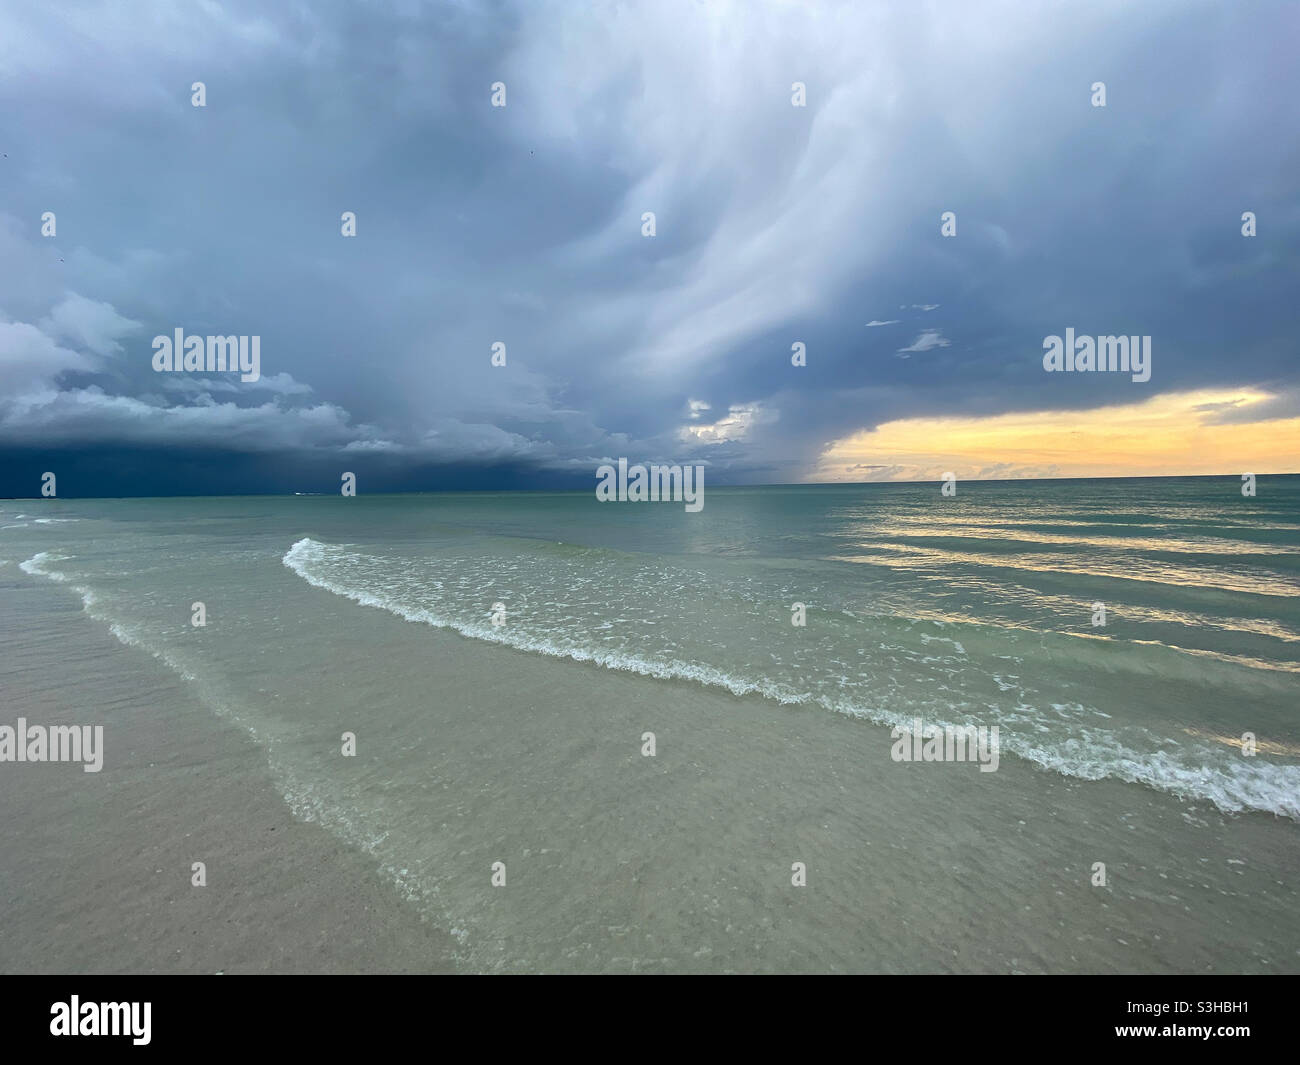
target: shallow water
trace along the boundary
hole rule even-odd
[[[1300,954],[1295,884],[1300,826],[1300,478],[1262,478],[1254,500],[1229,479],[968,484],[950,499],[928,484],[708,490],[699,514],[673,504],[598,503],[589,493],[9,502],[0,506],[0,578],[48,581],[140,653],[152,653],[185,678],[207,705],[254,736],[286,801],[369,855],[421,913],[457,935],[466,968],[614,970],[1295,970]],[[1001,765],[894,763],[888,726],[928,724],[999,726]],[[792,862],[808,864],[808,888],[790,886]],[[1093,862],[1108,862],[1109,886],[1091,885]],[[342,732],[357,734],[357,758],[340,756]],[[505,861],[508,885],[492,888],[490,866]],[[657,755],[641,756],[643,732],[656,732]],[[1257,737],[1258,755],[1242,754],[1245,732]],[[806,625],[791,625],[794,603],[805,604]],[[199,600],[209,623],[190,624]]]

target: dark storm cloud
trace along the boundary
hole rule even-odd
[[[182,451],[190,491],[231,490],[230,468],[276,470],[277,487],[360,468],[391,487],[589,483],[595,464],[615,455],[708,461],[715,481],[800,480],[829,441],[899,416],[1099,407],[1202,386],[1262,386],[1296,409],[1294,293],[1297,289],[1297,73],[1286,48],[1300,30],[1295,7],[1281,3],[720,5],[649,3],[591,11],[574,4],[253,4],[13,5],[0,12],[0,189],[0,447],[41,466],[43,453],[88,472],[119,455],[123,491],[169,491]],[[1153,380],[1043,374],[1042,338],[1066,330],[1153,336]],[[154,374],[149,341],[180,326],[189,333],[261,336],[262,381]],[[31,494],[28,474],[7,473],[0,493]],[[341,212],[356,211],[358,237],[339,236]],[[957,237],[940,237],[941,212],[957,212]],[[1244,210],[1257,212],[1259,236],[1239,235]],[[790,106],[793,81],[807,83],[808,107]],[[1092,82],[1106,82],[1107,108],[1090,106]],[[207,107],[190,106],[191,82],[206,83]],[[489,106],[494,81],[507,83],[507,107]],[[507,367],[490,366],[490,345],[507,343]],[[57,213],[57,237],[40,236],[43,211]],[[807,344],[808,366],[789,365],[794,341]],[[642,212],[656,212],[657,236],[641,237]]]

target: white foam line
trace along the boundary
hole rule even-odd
[[[1144,785],[1186,799],[1207,799],[1226,812],[1257,810],[1300,819],[1300,767],[1266,763],[1235,766],[1229,771],[1209,766],[1190,768],[1176,764],[1165,751],[1146,755],[1127,749],[1110,735],[1088,734],[1089,749],[1080,749],[1080,740],[1067,739],[1065,752],[1037,747],[1013,734],[1003,738],[1002,750],[1062,775],[1089,780],[1111,777]],[[423,609],[412,609],[366,591],[336,583],[310,572],[311,563],[326,562],[329,550],[343,553],[345,549],[304,538],[294,543],[282,558],[283,563],[307,583],[363,605],[383,610],[412,622],[455,631],[466,637],[660,679],[679,679],[722,688],[738,696],[757,694],[785,705],[819,705],[825,709],[891,727],[909,727],[917,715],[849,704],[770,682],[741,679],[709,666],[672,661],[664,663],[650,662],[636,656],[557,646],[550,642],[484,626],[456,622]],[[929,713],[925,722],[940,727],[962,723],[937,720]]]

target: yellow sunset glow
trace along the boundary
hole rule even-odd
[[[1081,411],[1046,411],[963,418],[916,418],[896,420],[833,442],[824,451],[814,478],[818,481],[935,480],[950,470],[960,478],[1097,477],[1300,472],[1300,417],[1223,422],[1223,412],[1229,408],[1239,417],[1277,397],[1261,391],[1247,389],[1235,391],[1203,391],[1161,395],[1138,404]]]

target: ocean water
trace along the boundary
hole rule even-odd
[[[1294,879],[1300,859],[1300,477],[1264,477],[1250,499],[1231,478],[970,483],[944,498],[935,484],[709,488],[699,514],[672,503],[599,503],[592,493],[13,501],[0,504],[0,578],[47,581],[53,594],[79,595],[90,618],[183,676],[213,711],[240,724],[266,753],[267,768],[298,817],[319,821],[365,852],[414,907],[459,938],[464,967],[479,970],[1087,969],[1296,968],[1300,947]],[[889,728],[913,723],[999,727],[1001,767],[893,763]],[[985,921],[987,933],[954,950],[951,931],[918,930],[925,907],[905,896],[927,877],[952,886],[924,902]],[[1087,916],[1071,893],[1096,894],[1088,872],[1108,849],[1130,876]],[[837,869],[814,905],[788,879],[806,851],[810,870]],[[504,889],[490,886],[492,860],[513,870]],[[358,735],[358,758],[339,756],[343,731]],[[661,751],[642,757],[642,732],[655,731]],[[1160,896],[1168,880],[1184,882],[1176,904]],[[1239,880],[1269,852],[1249,892]],[[191,625],[192,603],[202,601],[209,624]]]

